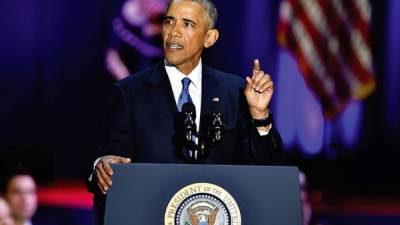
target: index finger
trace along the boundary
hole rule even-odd
[[[254,75],[258,73],[261,69],[260,67],[260,63],[259,59],[255,59],[253,63],[254,63],[253,68],[253,77],[254,79]]]

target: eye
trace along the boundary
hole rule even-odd
[[[170,25],[174,23],[173,19],[167,18],[163,20],[163,24],[166,25]]]
[[[188,28],[193,28],[194,26],[194,24],[190,22],[184,22],[184,26]]]

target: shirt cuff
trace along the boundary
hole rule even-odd
[[[93,171],[95,171],[95,168],[98,163],[101,159],[103,157],[101,157],[97,158],[94,162],[93,167]],[[93,173],[89,176],[88,181],[91,182],[93,178]]]
[[[269,129],[266,131],[261,131],[257,130],[260,136],[264,136],[268,135],[270,131],[272,128],[272,124],[271,122]]]

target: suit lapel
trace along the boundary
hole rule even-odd
[[[218,87],[220,83],[214,71],[209,67],[203,64],[202,71],[202,88],[201,109],[201,119],[203,119],[205,115],[211,111],[213,99],[214,97],[218,97],[221,98],[220,93],[220,91]],[[201,121],[200,124],[202,126],[206,125]]]
[[[154,113],[158,112],[160,120],[164,124],[164,128],[168,128],[173,129],[167,121],[174,121],[177,111],[178,111],[173,94],[171,85],[164,67],[164,65],[162,62],[158,64],[150,75],[148,80],[151,86],[149,94],[151,99],[151,104],[153,104],[156,109]],[[202,71],[202,87],[201,110],[201,120],[208,113],[211,111],[213,99],[215,97],[221,98],[221,93],[218,87],[219,87],[220,83],[214,71],[209,67],[203,64]],[[199,123],[203,126],[202,122]]]
[[[170,82],[164,67],[164,65],[161,61],[155,68],[150,76],[148,80],[151,86],[149,94],[151,99],[151,104],[153,104],[156,109],[154,113],[158,113],[162,124],[164,124],[164,128],[174,128],[166,121],[174,121],[174,118],[177,111],[177,107],[174,98]]]

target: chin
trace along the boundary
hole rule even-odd
[[[174,57],[168,57],[166,54],[166,59],[169,64],[174,65],[179,65],[181,62],[181,60]]]

